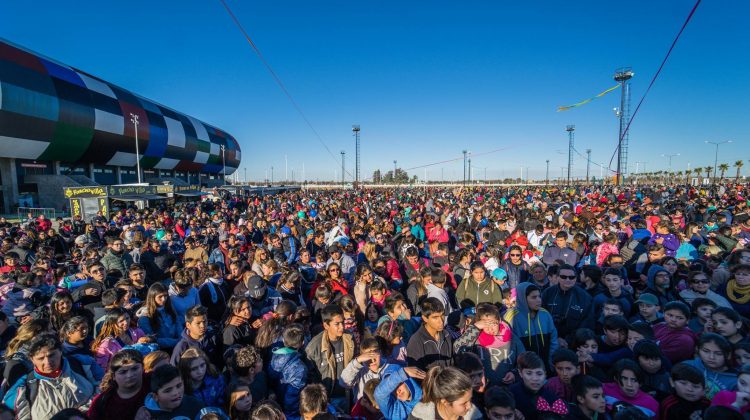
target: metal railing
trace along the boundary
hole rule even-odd
[[[24,222],[30,217],[36,219],[40,215],[44,215],[47,219],[51,220],[55,220],[56,214],[56,210],[53,208],[42,208],[22,207],[18,207],[18,217],[19,221]]]

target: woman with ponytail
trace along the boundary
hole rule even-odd
[[[435,366],[429,370],[422,384],[423,392],[421,402],[415,406],[409,417],[410,420],[433,420],[437,419],[450,420],[469,420],[482,418],[480,411],[471,403],[472,393],[472,381],[464,372],[452,367]]]

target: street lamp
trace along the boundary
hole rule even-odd
[[[660,156],[665,157],[668,159],[668,176],[670,181],[671,181],[672,173],[672,158],[678,156],[680,156],[680,152],[675,154],[663,154]]]
[[[130,113],[131,121],[134,125],[135,139],[136,157],[137,175],[137,181],[139,184],[142,182],[141,177],[141,173],[139,159],[138,131],[138,127],[139,123],[138,119],[138,115]]]
[[[714,181],[712,182],[716,183],[717,169],[718,155],[718,151],[719,145],[728,143],[732,143],[732,140],[726,140],[728,141],[719,142],[705,141],[706,144],[710,144],[715,145],[715,156],[714,173],[714,177],[713,175]]]
[[[464,163],[463,172],[463,183],[465,186],[466,182],[466,165],[467,155],[468,151],[465,149],[462,151],[463,155],[463,165]]]

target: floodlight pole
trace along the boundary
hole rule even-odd
[[[137,175],[137,180],[138,184],[142,183],[139,156],[138,132],[139,120],[138,121],[139,116],[133,113],[130,113],[131,121],[134,125],[135,139],[136,159]]]

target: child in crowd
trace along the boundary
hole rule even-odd
[[[363,392],[363,396],[357,400],[351,412],[351,416],[357,418],[363,418],[366,420],[385,420],[385,419],[374,397],[375,390],[380,382],[380,378],[372,378],[364,385]]]
[[[664,310],[664,316],[665,322],[654,325],[654,331],[656,338],[659,342],[663,354],[674,364],[691,359],[694,354],[694,350],[697,339],[694,333],[689,329],[687,325],[690,318],[690,309],[685,303],[677,301],[666,303]]]
[[[472,402],[483,416],[486,416],[483,402],[485,389],[488,386],[483,365],[481,360],[475,353],[469,352],[461,352],[454,357],[455,362],[454,366],[466,374],[472,382]]]
[[[604,371],[595,364],[594,365],[592,355],[598,353],[599,346],[596,335],[591,329],[578,329],[572,336],[572,340],[569,344],[570,349],[575,352],[579,362],[578,371],[583,374],[591,376],[601,381],[605,380],[608,378]]]
[[[703,373],[706,383],[705,393],[707,398],[712,399],[719,391],[726,390],[731,390],[736,386],[737,380],[737,375],[730,365],[732,350],[731,344],[723,337],[717,334],[711,333],[706,333],[701,336],[697,344],[696,358],[685,363],[696,368]]]
[[[224,403],[225,384],[223,376],[221,376],[215,367],[209,360],[207,355],[199,349],[192,347],[183,353],[178,367],[180,371],[183,381],[186,395],[190,395],[196,398],[205,406],[223,407]]]
[[[697,369],[685,363],[678,363],[671,370],[669,382],[673,390],[669,396],[661,400],[660,407],[660,420],[685,420],[702,416],[703,412],[711,403],[705,396],[705,381],[702,373]]]
[[[670,393],[669,371],[665,365],[660,347],[656,342],[644,339],[637,342],[633,349],[634,358],[642,370],[645,374],[642,386],[643,391],[660,401]]]
[[[607,404],[612,405],[619,402],[626,402],[636,407],[649,417],[653,418],[658,415],[658,404],[655,399],[641,390],[641,385],[645,379],[642,371],[638,365],[632,360],[628,359],[621,359],[613,366],[612,383],[604,383],[603,388]]]
[[[485,372],[490,385],[512,384],[516,379],[514,375],[517,356],[525,349],[508,324],[501,319],[500,313],[496,306],[486,303],[480,303],[476,309],[475,322],[467,327],[461,336],[454,343],[454,352],[458,354],[463,351],[468,350],[474,351],[480,358],[485,367]]]
[[[360,347],[360,355],[350,361],[343,371],[339,380],[340,385],[345,388],[354,390],[354,395],[355,401],[363,398],[365,385],[372,379],[376,379],[380,380],[382,372],[390,365],[383,356],[383,350],[381,347],[381,341],[374,337],[367,337],[363,341]]]
[[[406,419],[410,413],[422,398],[422,389],[415,379],[424,379],[426,375],[424,371],[414,367],[402,367],[395,365],[390,365],[382,374],[381,380],[380,384],[376,387],[374,395],[376,402],[387,419]]]
[[[724,390],[720,391],[712,398],[711,405],[729,407],[739,412],[744,415],[746,413],[750,410],[750,365],[745,365],[740,369],[737,382],[737,391]]]
[[[484,405],[486,412],[486,418],[493,420],[518,420],[524,418],[516,408],[515,400],[512,394],[505,389],[498,386],[492,386],[484,393]]]
[[[746,341],[742,341],[733,345],[734,365],[740,368],[746,365],[750,365],[750,342]]]
[[[304,345],[304,328],[299,324],[289,324],[284,330],[282,334],[284,347],[273,350],[269,370],[269,378],[276,394],[282,405],[282,409],[286,415],[291,417],[297,415],[300,398],[300,393],[307,383],[308,369],[302,358],[301,350]]]
[[[151,393],[146,398],[144,405],[136,415],[136,418],[148,418],[154,420],[166,420],[180,417],[194,419],[203,406],[199,400],[189,395],[185,395],[184,383],[179,370],[175,367],[171,365],[162,365],[155,369],[150,376]]]
[[[579,361],[577,355],[571,350],[562,348],[555,351],[552,356],[552,362],[556,375],[547,381],[545,387],[554,393],[557,397],[569,402],[573,401],[573,390],[571,384],[572,378],[580,372],[579,365]]]
[[[711,326],[714,332],[715,332],[727,339],[732,344],[738,343],[747,335],[746,332],[743,320],[737,311],[733,309],[724,307],[718,307],[711,313]]]
[[[516,307],[505,312],[504,319],[518,335],[525,349],[537,353],[548,365],[551,360],[551,355],[559,346],[556,329],[552,316],[546,309],[542,308],[542,301],[539,287],[528,282],[517,285]]]
[[[386,321],[378,326],[376,332],[376,336],[382,338],[385,342],[387,347],[384,354],[388,355],[386,359],[391,363],[406,366],[406,344],[402,338],[403,334],[403,326],[397,321]]]
[[[663,321],[660,312],[660,308],[659,299],[654,295],[650,293],[642,293],[635,302],[639,312],[629,320],[632,322],[643,321],[653,325]]]
[[[569,419],[580,420],[609,420],[609,416],[606,413],[606,403],[602,383],[595,378],[587,375],[576,375],[571,379],[572,390],[575,397],[574,403],[570,407],[570,412]]]
[[[590,354],[594,363],[601,368],[606,370],[622,357],[626,357],[630,354],[626,344],[626,340],[629,327],[627,320],[621,316],[617,315],[606,316],[604,321],[603,330],[604,334],[599,337],[599,343],[598,353]]]
[[[691,306],[692,317],[688,323],[688,328],[696,334],[701,334],[706,331],[706,326],[707,324],[711,325],[711,316],[713,312],[717,307],[716,303],[709,299],[700,297],[693,299]]]
[[[527,351],[518,356],[518,365],[521,381],[510,386],[509,390],[513,395],[518,409],[524,416],[528,420],[535,420],[541,417],[541,414],[545,412],[552,412],[563,416],[568,414],[568,408],[566,402],[558,397],[551,391],[544,388],[546,377],[546,372],[543,360],[534,352]]]

